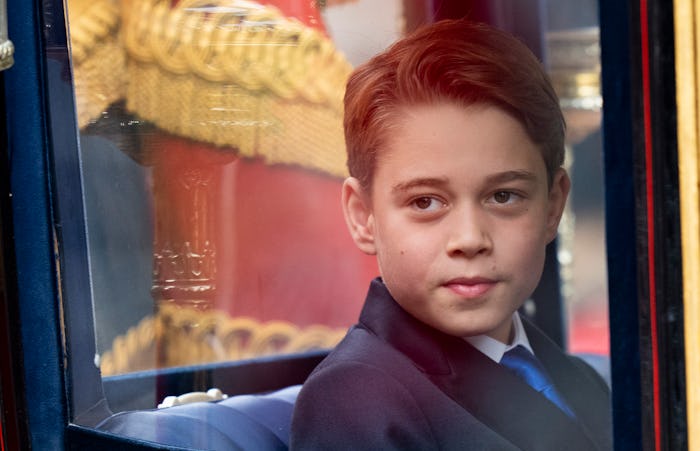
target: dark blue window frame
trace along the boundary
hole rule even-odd
[[[91,318],[76,319],[90,311],[90,283],[86,271],[74,269],[87,267],[87,254],[82,211],[78,147],[65,27],[63,4],[58,0],[8,2],[9,34],[16,47],[15,65],[3,74],[6,107],[9,177],[14,253],[13,271],[16,280],[16,303],[23,362],[24,411],[19,413],[27,426],[28,439],[34,449],[55,449],[105,445],[125,449],[139,445],[80,426],[71,425],[71,412],[98,411],[105,407],[103,389],[96,368],[83,363],[93,361],[95,342],[80,340],[75,337],[94,337]],[[649,443],[644,431],[649,420],[642,410],[646,369],[639,364],[644,350],[640,349],[639,274],[637,264],[638,237],[628,232],[637,228],[638,207],[633,186],[619,182],[635,179],[638,138],[638,122],[632,97],[637,91],[630,69],[629,56],[638,51],[634,37],[639,31],[632,22],[638,12],[630,6],[636,2],[600,2],[603,52],[603,85],[606,113],[604,128],[608,213],[608,245],[611,306],[614,401],[616,449],[639,449]],[[237,370],[232,366],[214,365],[173,372],[141,374],[140,378],[148,385],[161,378],[186,392],[187,378],[197,374],[215,375]],[[68,374],[97,382],[92,386],[73,391]],[[671,437],[683,435],[683,424],[671,424],[668,431]],[[116,378],[105,383],[105,391],[124,383],[125,379]],[[66,330],[60,329],[65,318],[72,325]],[[60,290],[57,276],[59,267],[63,269]],[[55,242],[62,242],[60,255],[55,252]],[[60,204],[56,199],[74,199],[70,204]],[[671,368],[669,377],[680,374]],[[62,304],[63,296],[71,301]]]

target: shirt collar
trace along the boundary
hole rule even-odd
[[[505,353],[519,345],[523,346],[534,354],[529,342],[518,312],[514,312],[512,318],[512,324],[514,333],[512,342],[509,344],[505,344],[497,340],[486,335],[480,335],[467,337],[464,339],[482,353],[498,364]]]

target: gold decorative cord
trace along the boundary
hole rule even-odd
[[[335,329],[320,325],[301,327],[285,321],[273,321],[263,322],[247,317],[231,317],[221,310],[202,310],[195,308],[163,304],[157,315],[144,318],[140,323],[115,339],[111,350],[102,354],[100,366],[103,376],[156,368],[160,359],[162,366],[179,366],[210,362],[242,359],[265,355],[290,353],[330,348],[336,345],[345,334],[346,328]],[[162,349],[163,356],[157,357],[157,349]]]
[[[126,14],[125,45],[131,58],[141,63],[158,65],[162,69],[176,75],[193,75],[214,83],[232,83],[251,92],[270,93],[284,99],[301,99],[340,110],[344,84],[351,67],[328,39],[319,32],[281,14],[276,8],[246,1],[224,1],[190,0],[182,1],[172,8],[169,0],[134,1]]]
[[[248,1],[202,0],[185,0],[172,7],[170,0],[133,0],[124,11],[124,43],[129,60],[128,72],[127,109],[173,134],[235,150],[244,157],[262,158],[268,162],[303,166],[336,176],[346,175],[342,121],[342,97],[351,66],[335,48],[331,41],[319,32],[283,15],[275,8]]]
[[[173,6],[169,0],[115,0],[69,0],[68,7],[78,121],[80,129],[97,120],[110,104],[125,99],[130,112],[168,132],[186,138],[211,144],[250,158],[262,158],[268,163],[300,166],[338,177],[346,176],[342,115],[342,97],[351,66],[330,40],[320,32],[284,15],[274,7],[243,0],[184,0]]]

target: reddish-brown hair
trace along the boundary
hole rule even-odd
[[[446,20],[427,26],[404,38],[356,69],[350,77],[346,88],[344,127],[350,175],[359,179],[364,188],[371,187],[378,152],[391,130],[398,122],[396,115],[403,107],[444,102],[466,106],[480,104],[497,106],[510,114],[522,124],[528,135],[541,150],[547,169],[550,185],[555,170],[563,164],[565,123],[557,97],[541,64],[528,48],[513,36],[486,25],[465,20]]]

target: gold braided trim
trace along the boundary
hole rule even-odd
[[[134,0],[126,13],[125,44],[130,57],[142,63],[157,65],[167,72],[178,75],[193,75],[216,84],[234,84],[253,92],[265,91],[286,99],[299,98],[341,110],[344,85],[352,67],[335,48],[332,42],[319,32],[283,15],[274,7],[261,5],[254,2],[237,0],[183,0],[171,8],[171,0]]]
[[[115,339],[111,350],[101,356],[101,371],[104,376],[156,368],[156,347],[161,343],[165,366],[178,366],[220,361],[242,359],[274,354],[282,354],[334,347],[346,333],[346,329],[333,329],[319,324],[302,328],[285,321],[262,322],[246,317],[230,317],[227,313],[217,310],[201,310],[193,308],[164,304],[157,315],[145,318],[136,326],[128,330],[126,334]]]
[[[70,0],[68,6],[71,47],[78,119],[78,124],[81,129],[96,118],[112,103],[123,98],[126,90],[126,61],[125,52],[119,41],[120,10],[114,0]]]
[[[118,6],[114,0],[68,0],[68,12],[70,29],[71,53],[74,63],[79,63],[88,58],[92,51],[103,42],[114,38],[120,22]]]
[[[125,42],[129,58],[129,84],[126,96],[129,110],[173,134],[235,150],[243,157],[259,157],[271,164],[295,164],[340,177],[346,176],[342,115],[342,95],[351,67],[325,36],[295,20],[286,18],[275,8],[238,0],[185,0],[172,9],[168,0],[134,0],[126,13]]]
[[[139,322],[139,324],[129,329],[126,334],[117,337],[113,342],[110,350],[101,355],[100,362],[101,371],[103,376],[107,376],[129,372],[152,369],[156,367],[156,338],[158,325],[155,316],[148,316]]]
[[[184,75],[173,75],[156,66],[133,63],[129,67],[129,85],[127,89],[127,108],[141,117],[154,123],[160,128],[173,134],[222,147],[234,148],[241,156],[251,158],[263,158],[268,164],[290,164],[314,169],[338,177],[345,177],[347,172],[345,162],[344,140],[342,128],[342,114],[328,108],[297,99],[287,100],[266,93],[255,94],[234,84],[216,85],[201,79]]]

